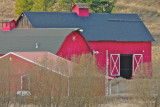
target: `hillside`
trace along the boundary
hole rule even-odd
[[[14,4],[16,0],[0,0],[0,20],[4,18],[16,18],[16,14],[14,12]]]
[[[151,33],[154,37],[156,41],[156,42],[153,43],[153,46],[157,46],[159,45],[160,37],[159,39],[160,33],[160,1],[158,0],[117,0],[116,7],[116,13],[135,13],[139,14],[139,15],[144,22],[147,27]],[[15,18],[16,20],[16,15],[14,11],[14,2],[17,0],[0,0],[0,20],[6,18]]]
[[[116,4],[116,13],[135,13],[139,14],[139,15],[151,33],[154,37],[156,41],[157,42],[153,42],[153,46],[155,46],[160,45],[159,40],[160,42],[160,26],[159,28],[160,24],[160,1],[158,0],[118,0],[118,2]]]

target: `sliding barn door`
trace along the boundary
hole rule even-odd
[[[133,75],[135,75],[137,73],[141,72],[142,70],[143,59],[143,55],[141,54],[134,54],[133,57]]]
[[[110,57],[110,70],[111,76],[120,76],[120,54],[111,54]]]

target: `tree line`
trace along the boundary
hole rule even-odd
[[[110,13],[114,10],[115,4],[117,0],[16,0],[15,5],[15,11],[18,17],[20,15],[22,11],[49,11],[49,12],[53,11],[57,11],[59,12],[64,11],[71,12],[72,10],[72,6],[76,3],[88,3],[88,4],[90,7],[90,12],[101,13]]]

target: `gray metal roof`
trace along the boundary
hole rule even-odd
[[[80,8],[84,8],[89,9],[89,5],[86,3],[74,3]]]
[[[67,36],[72,32],[78,30],[77,28],[71,28],[51,29],[45,29],[39,28],[41,29],[16,29],[9,31],[1,31],[0,29],[0,54],[4,54],[10,52],[25,52],[30,51],[34,52],[38,51],[48,51],[56,54],[61,46],[66,37]],[[36,44],[39,47],[37,48],[36,49]]]
[[[82,35],[86,38],[87,41],[137,41],[141,42],[150,41],[154,41],[153,37],[152,36],[140,18],[137,14],[118,14],[98,13],[91,13],[90,12],[89,17],[79,17],[76,13],[68,12],[70,13],[64,12],[23,12],[31,23],[34,28],[78,28],[83,29]]]
[[[2,22],[10,22],[14,20],[15,19],[2,19],[1,23]]]

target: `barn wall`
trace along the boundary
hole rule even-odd
[[[2,31],[9,31],[15,28],[15,21],[13,20],[10,22],[2,22]],[[13,25],[12,26],[12,24],[13,24]]]
[[[33,28],[31,24],[25,15],[24,16],[24,13],[22,17],[21,15],[16,24],[16,28]]]
[[[4,82],[6,82],[3,84],[8,84],[9,80],[10,82],[10,86],[6,86],[7,91],[10,87],[11,93],[17,93],[15,92],[20,91],[21,79],[21,75],[24,74],[25,71],[28,65],[27,62],[25,62],[21,60],[17,57],[13,55],[9,55],[7,56],[6,56],[0,59],[0,73],[3,74],[4,80],[5,78]]]
[[[101,41],[97,42],[89,41],[89,45],[91,46],[92,50],[97,51],[99,51],[99,54],[95,55],[97,59],[97,62],[100,68],[103,69],[103,70],[105,74],[106,64],[106,50],[108,50],[109,61],[110,63],[110,54],[143,54],[143,62],[145,63],[149,62],[150,64],[151,60],[151,42],[110,42],[108,41],[104,42],[106,41],[99,42]],[[109,66],[108,65],[110,71],[110,64]],[[144,53],[143,51],[144,49]]]
[[[7,77],[8,77],[9,76],[10,80],[10,86],[9,86],[5,87],[8,89],[10,87],[11,93],[17,93],[15,92],[20,91],[21,81],[21,75],[26,74],[30,74],[32,77],[32,82],[34,81],[33,77],[37,77],[36,80],[36,82],[38,78],[40,82],[46,82],[41,79],[44,78],[49,78],[54,81],[50,84],[53,84],[52,94],[60,94],[56,92],[59,90],[57,89],[61,88],[61,95],[66,96],[68,95],[67,90],[68,90],[68,86],[67,82],[68,78],[60,75],[51,71],[34,64],[23,59],[12,54],[10,54],[0,59],[0,73],[1,73],[5,71],[6,74],[2,73],[5,74],[2,76]],[[4,80],[6,83],[7,85],[9,79],[7,78]],[[34,90],[35,89],[31,88],[31,93],[34,94]],[[63,80],[63,86],[59,85],[61,81],[61,84]],[[8,74],[6,73],[10,72],[8,76]],[[39,78],[40,76],[43,77],[41,78]],[[44,87],[46,87],[45,85],[44,83]],[[54,79],[57,78],[56,80]],[[25,91],[27,90],[22,90]],[[4,66],[5,65],[7,66]]]
[[[57,54],[57,55],[62,57],[64,58],[71,59],[72,55],[74,55],[74,54],[78,56],[79,55],[84,54],[91,53],[90,47],[88,45],[86,41],[83,36],[81,36],[78,32],[75,32],[71,33],[71,34],[67,36],[59,50]]]

